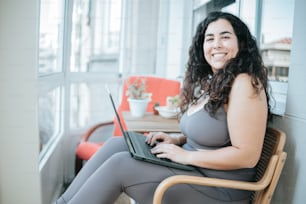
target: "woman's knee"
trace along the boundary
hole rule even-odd
[[[109,158],[107,162],[110,163],[107,165],[111,165],[115,167],[116,168],[121,168],[123,166],[127,167],[126,163],[129,163],[129,160],[132,159],[130,153],[127,151],[121,151],[123,152],[118,152],[114,154]]]
[[[113,137],[109,138],[105,143],[104,146],[109,146],[114,147],[120,149],[126,150],[127,148],[126,142],[125,141],[123,137]]]
[[[131,182],[131,177],[134,177],[134,174],[138,172],[140,167],[138,164],[139,161],[137,161],[133,158],[131,157],[130,152],[126,151],[124,152],[119,152],[114,154],[109,158],[107,160],[104,165],[110,172],[113,176],[114,174],[117,179],[120,179],[122,184],[128,184],[126,183],[134,182],[132,178]]]
[[[105,155],[109,156],[118,152],[125,151],[127,151],[127,146],[123,138],[121,137],[110,137],[99,150],[97,153],[99,155]]]

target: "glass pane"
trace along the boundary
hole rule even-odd
[[[113,119],[114,113],[113,109],[111,107],[111,103],[109,98],[105,89],[105,85],[107,84],[114,98],[118,104],[119,99],[119,95],[121,86],[119,82],[106,82],[107,80],[103,83],[99,82],[95,83],[75,83],[71,84],[71,91],[70,118],[70,129],[80,128],[86,126],[102,122],[103,121],[109,121]]]
[[[89,64],[90,59],[90,51],[91,47],[90,42],[90,5],[90,0],[77,0],[73,2],[72,23],[71,46],[70,70],[72,72],[86,72]]]
[[[52,140],[58,136],[60,132],[61,112],[61,104],[60,100],[61,96],[61,89],[62,88],[58,87],[46,93],[46,94],[39,97],[38,102],[38,120],[39,126],[40,146],[41,144],[40,149],[43,150],[48,144],[52,142]]]
[[[287,92],[289,67],[290,63],[290,57],[291,45],[293,22],[294,4],[294,0],[285,0],[281,1],[275,0],[271,0],[267,1],[263,1],[262,23],[261,48],[262,55],[265,66],[268,68],[270,84],[272,88],[272,97],[271,104],[273,114],[283,115],[285,111]]]
[[[70,71],[73,72],[78,72],[113,71],[118,71],[119,45],[121,22],[121,0],[98,0],[94,1],[84,0],[74,0],[73,11],[72,26]]]
[[[105,51],[108,53],[117,53],[119,50],[119,40],[120,34],[121,14],[121,0],[111,0],[110,3],[110,9],[109,7],[110,12],[108,24],[108,32],[106,36],[107,42]]]
[[[264,44],[273,42],[292,37],[293,20],[294,6],[294,0],[281,0],[283,1],[275,0],[269,0],[267,1],[263,1],[262,25],[262,41]]]
[[[63,14],[64,8],[63,10],[64,0],[41,0],[40,9],[40,16],[39,39],[39,66],[38,73],[47,73],[62,72],[62,65],[61,61],[63,46],[62,39],[63,33],[63,29],[64,21]]]
[[[290,61],[290,54],[292,33],[293,23],[294,0],[277,1],[278,0],[271,0],[267,1],[263,1],[262,26],[262,45],[261,47],[264,63],[269,69],[269,79],[271,80],[282,81],[286,82],[288,79],[288,72]]]

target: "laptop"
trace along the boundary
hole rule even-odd
[[[119,125],[124,138],[126,142],[130,153],[132,157],[138,160],[140,160],[152,163],[165,166],[184,170],[188,170],[190,171],[196,169],[192,166],[186,165],[174,162],[168,159],[164,158],[159,158],[152,154],[150,150],[152,147],[146,143],[146,136],[142,134],[136,132],[130,131],[124,131],[123,126],[118,113],[112,96],[108,89],[107,89],[115,114]]]

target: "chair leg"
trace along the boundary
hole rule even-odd
[[[76,155],[75,158],[75,177],[81,169],[83,165],[83,160],[81,159]]]

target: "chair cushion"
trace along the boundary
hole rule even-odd
[[[80,159],[85,160],[89,160],[94,153],[104,144],[102,143],[85,142],[81,142],[77,147],[76,152],[77,155]]]

